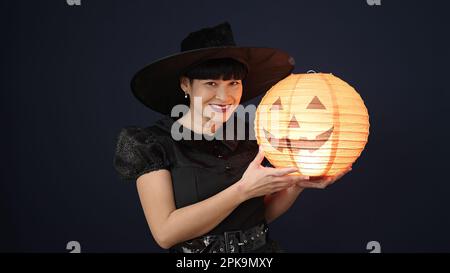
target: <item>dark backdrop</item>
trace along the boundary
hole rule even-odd
[[[296,59],[296,73],[303,73],[310,69],[332,73],[347,81],[359,91],[370,113],[371,130],[368,144],[351,172],[340,181],[324,191],[310,190],[303,193],[288,213],[272,224],[272,234],[289,252],[368,252],[365,245],[370,241],[379,241],[383,252],[450,252],[448,153],[448,82],[447,11],[440,1],[382,1],[380,6],[369,6],[365,0],[349,1],[306,0],[302,1],[124,1],[103,1],[81,0],[81,6],[69,6],[65,0],[46,1],[1,1],[1,165],[0,203],[1,213],[0,251],[65,252],[68,241],[79,241],[82,252],[148,252],[161,251],[150,235],[138,200],[135,185],[118,180],[112,165],[116,137],[121,127],[132,125],[150,126],[159,116],[139,103],[130,92],[129,81],[135,71],[154,60],[178,51],[180,41],[189,32],[227,20],[232,24],[237,44],[276,47],[286,50]]]

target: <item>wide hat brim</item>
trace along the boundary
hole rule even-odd
[[[180,86],[179,78],[185,70],[187,68],[210,59],[225,58],[232,58],[246,65],[248,69],[248,73],[246,77],[243,81],[243,91],[241,101],[242,103],[263,94],[275,84],[290,74],[294,68],[294,59],[287,53],[278,49],[259,47],[248,47],[226,46],[224,47],[212,47],[186,51],[160,59],[148,65],[135,74],[131,82],[132,91],[136,98],[151,109],[166,115],[170,115],[172,109],[175,105],[188,103]]]

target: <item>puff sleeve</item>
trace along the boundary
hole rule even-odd
[[[152,171],[160,169],[165,169],[169,170],[170,164],[167,153],[162,144],[154,134],[145,128],[133,127],[122,128],[118,136],[113,163],[115,169],[121,179],[126,180],[136,180],[139,176]]]

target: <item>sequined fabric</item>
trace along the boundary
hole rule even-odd
[[[171,253],[249,253],[272,252],[284,252],[280,247],[276,241],[272,240],[269,236],[267,224],[264,223],[244,231],[234,231],[226,232],[222,235],[205,235],[179,244],[172,247],[169,251]]]

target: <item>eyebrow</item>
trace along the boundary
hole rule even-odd
[[[242,81],[239,79],[232,79],[228,80],[214,79],[199,79],[202,81],[220,81],[218,82],[223,81],[225,82],[230,81]]]

